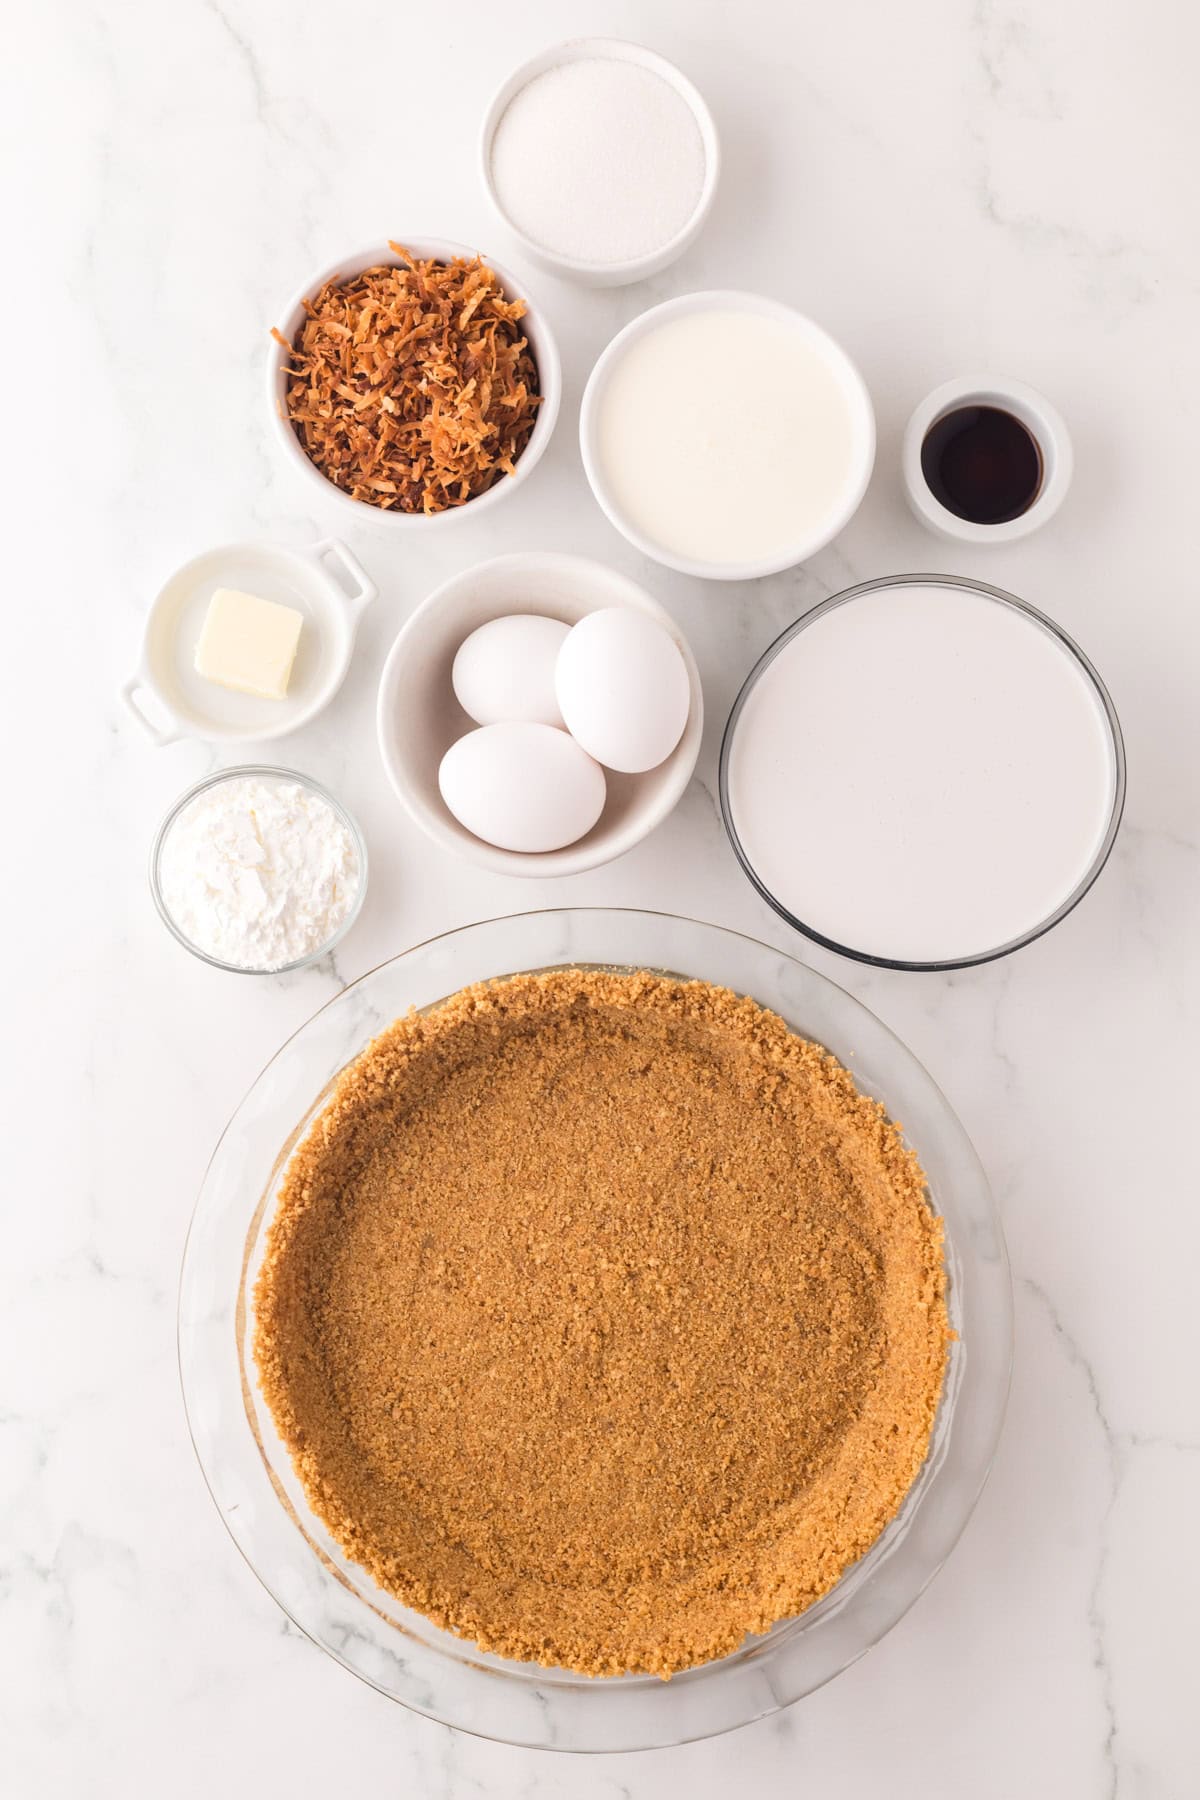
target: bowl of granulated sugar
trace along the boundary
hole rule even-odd
[[[617,39],[585,38],[562,44],[523,64],[500,88],[486,113],[481,138],[482,176],[492,206],[533,263],[546,270],[588,286],[616,286],[646,278],[672,263],[696,237],[711,207],[719,172],[719,140],[709,109],[694,85],[670,61],[639,45]]]

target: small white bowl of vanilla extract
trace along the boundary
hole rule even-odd
[[[944,538],[976,544],[1009,542],[1024,537],[1044,524],[1060,508],[1074,472],[1070,435],[1061,414],[1041,393],[1024,383],[986,376],[955,379],[937,388],[916,408],[906,428],[901,455],[906,496],[917,518]]]

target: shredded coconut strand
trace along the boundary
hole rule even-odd
[[[239,968],[271,971],[317,952],[339,929],[357,896],[361,875],[353,836],[326,801],[299,783],[246,776],[217,784],[201,793],[180,813],[165,839],[159,861],[159,887],[168,913],[183,936],[205,954]]]

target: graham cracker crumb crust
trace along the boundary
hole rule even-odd
[[[255,1293],[254,1350],[264,1395],[310,1502],[346,1554],[404,1603],[495,1654],[601,1675],[638,1671],[667,1675],[718,1656],[819,1600],[894,1518],[928,1451],[949,1343],[940,1222],[928,1205],[922,1169],[882,1110],[835,1060],[751,1000],[701,982],[580,969],[520,976],[465,989],[427,1015],[400,1018],[349,1066],[285,1172]]]

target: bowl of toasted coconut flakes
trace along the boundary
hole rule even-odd
[[[425,239],[375,246],[345,257],[307,282],[272,333],[267,387],[273,434],[288,462],[346,513],[352,506],[360,523],[371,519],[416,529],[494,504],[528,478],[548,444],[558,412],[561,384],[559,354],[544,316],[525,299],[520,282],[492,261],[450,241]]]

